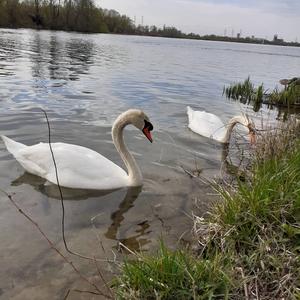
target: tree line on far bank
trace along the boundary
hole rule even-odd
[[[131,34],[147,35],[171,37],[183,37],[182,33],[174,27],[165,27],[162,29],[155,26],[135,26],[134,22],[128,16],[119,14],[116,10],[103,9],[95,5],[94,0],[0,0],[0,27],[9,28],[29,28],[85,32],[94,33],[108,33]]]
[[[283,45],[296,46],[300,46],[300,43],[292,42],[260,40],[248,37],[244,38],[240,37],[236,38],[232,37],[213,35],[206,35],[202,36],[192,33],[187,34],[182,32],[174,27],[164,26],[161,28],[154,26],[146,26],[138,25],[137,27],[134,21],[125,15],[122,15],[114,10],[103,9],[95,5],[94,0],[0,0],[0,27],[11,28],[28,28],[58,30],[73,31],[95,33],[108,33],[129,34],[168,37],[173,38],[182,38],[221,41],[249,43],[259,43]]]
[[[0,27],[13,28],[31,28],[59,30],[99,33],[132,33],[134,28],[131,19],[124,15],[120,15],[117,11],[102,9],[96,6],[93,0],[0,0]]]

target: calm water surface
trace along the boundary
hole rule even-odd
[[[187,129],[186,105],[217,114],[225,121],[242,110],[251,113],[251,109],[226,100],[222,96],[223,85],[242,80],[249,75],[255,83],[264,82],[267,88],[273,88],[279,79],[299,75],[300,63],[300,49],[296,48],[128,36],[92,35],[58,32],[22,30],[0,30],[0,133],[28,145],[47,140],[47,126],[40,108],[47,110],[51,124],[53,141],[62,141],[90,147],[122,166],[122,162],[111,141],[110,129],[114,119],[127,108],[140,108],[148,114],[154,126],[154,143],[150,144],[136,129],[130,127],[126,130],[125,139],[136,158],[144,176],[144,186],[140,189],[123,189],[106,194],[66,191],[66,235],[71,248],[81,253],[101,257],[113,258],[115,253],[119,259],[122,255],[118,250],[119,240],[131,249],[147,251],[155,248],[161,235],[171,245],[175,246],[179,238],[188,239],[191,223],[192,210],[205,212],[212,196],[207,185],[197,179],[191,179],[182,169],[202,168],[202,177],[213,178],[220,173],[222,146],[196,135]],[[68,288],[81,287],[86,288],[56,254],[51,251],[46,243],[27,220],[18,213],[3,194],[0,199],[1,252],[0,297],[4,299],[62,299]],[[52,186],[46,186],[40,178],[27,174],[0,143],[0,188],[14,194],[15,200],[36,220],[58,247],[63,248],[60,234],[61,210],[57,189]],[[83,272],[92,276],[95,272],[90,263],[73,258]],[[114,272],[113,265],[101,264],[106,275]],[[81,299],[82,295],[72,294],[73,299]],[[269,118],[274,118],[276,113],[271,112]],[[195,209],[195,199],[199,205]],[[262,113],[268,115],[266,108]]]

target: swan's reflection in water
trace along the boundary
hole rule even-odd
[[[145,245],[151,242],[149,239],[141,238],[151,232],[148,230],[150,226],[147,220],[145,220],[137,224],[139,228],[135,230],[136,234],[130,237],[126,238],[118,237],[119,229],[121,228],[121,224],[125,218],[124,215],[127,212],[134,206],[134,202],[138,197],[142,190],[142,187],[128,187],[126,195],[124,199],[120,204],[117,211],[113,212],[111,215],[111,220],[112,222],[105,234],[105,237],[109,239],[117,240],[130,249],[139,250]]]
[[[120,204],[117,210],[111,213],[110,224],[106,223],[108,227],[104,235],[108,240],[114,240],[120,242],[130,249],[133,250],[141,250],[142,247],[151,241],[145,238],[150,232],[149,229],[150,225],[147,219],[136,224],[131,225],[139,227],[134,230],[135,234],[128,236],[125,234],[120,234],[120,230],[122,223],[125,219],[124,215],[134,206],[134,203],[142,191],[142,187],[128,187],[124,198]],[[45,213],[49,212],[50,208],[50,200],[53,199],[61,200],[58,187],[56,185],[49,183],[44,179],[26,172],[11,183],[11,186],[19,186],[23,184],[31,185],[36,191],[40,192],[47,197],[43,199],[41,204]],[[61,187],[64,200],[75,201],[88,200],[92,198],[100,198],[116,191],[116,189],[112,190],[99,191],[95,190],[73,189]],[[102,223],[93,225],[98,226],[106,225]]]

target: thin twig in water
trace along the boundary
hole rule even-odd
[[[81,279],[85,281],[94,288],[98,292],[91,292],[95,294],[104,296],[110,299],[112,298],[108,295],[104,294],[97,286],[97,285],[92,282],[87,278],[81,274],[77,268],[73,263],[73,262],[68,259],[54,244],[47,236],[40,227],[37,222],[34,221],[28,214],[24,212],[21,208],[14,200],[11,195],[6,192],[2,190],[0,190],[2,192],[7,196],[10,201],[21,214],[34,225],[48,243],[52,249],[56,251],[59,255],[66,263],[70,265],[73,270],[78,274]],[[65,295],[68,296],[68,295],[69,294]]]
[[[126,246],[121,242],[119,240],[119,246],[123,247],[123,248],[133,255],[136,256],[138,256],[138,254],[134,252]]]
[[[73,291],[80,293],[86,293],[95,295],[99,295],[100,294],[91,291],[85,290],[74,289]],[[109,299],[111,299],[110,296]],[[106,297],[108,297],[107,295]]]
[[[72,251],[70,251],[66,242],[65,235],[65,229],[64,231],[65,225],[65,213],[64,200],[62,190],[60,185],[59,182],[57,167],[56,162],[53,151],[51,143],[51,134],[50,125],[46,111],[43,109],[41,109],[43,112],[45,116],[47,122],[48,130],[48,142],[51,154],[55,169],[56,179],[60,195],[61,200],[62,212],[62,236],[65,248],[68,252],[72,253]]]
[[[192,178],[196,178],[197,176],[193,174],[189,171],[187,170],[181,165],[180,167],[182,168],[184,172],[190,176]]]
[[[68,300],[67,299],[71,291],[70,289],[69,289],[66,294],[64,298],[64,300]]]
[[[95,258],[94,262],[97,270],[98,272],[98,274],[101,279],[106,287],[112,298],[113,300],[114,296],[111,289],[105,279],[97,263],[96,258]]]
[[[92,227],[92,231],[93,231],[98,240],[99,244],[101,247],[104,253],[106,254],[106,252],[101,239],[97,231],[97,229],[94,223],[94,220],[99,216],[104,214],[102,213],[100,213],[94,216],[90,219]]]
[[[59,181],[57,165],[51,143],[51,132],[50,125],[46,111],[43,109],[41,109],[43,112],[46,118],[48,129],[48,142],[52,158],[54,165],[56,177],[57,185],[59,190],[61,203],[62,209],[62,235],[63,241],[66,251],[73,255],[77,256],[81,258],[86,259],[93,261],[95,260],[95,258],[80,254],[80,253],[75,252],[68,247],[65,236],[65,212],[64,199],[61,187]],[[96,259],[97,261],[101,261],[112,262],[114,262],[108,259]]]

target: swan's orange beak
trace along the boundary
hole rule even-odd
[[[256,143],[256,137],[254,132],[250,132],[249,134],[250,138],[250,144],[253,145]]]
[[[250,144],[253,145],[256,143],[256,138],[255,129],[251,126],[247,127],[249,128],[249,134],[250,140]]]
[[[149,121],[145,120],[144,121],[145,124],[143,129],[142,130],[142,131],[147,138],[151,143],[153,142],[152,137],[150,132],[153,130],[153,126]]]
[[[151,143],[153,142],[153,140],[150,132],[148,128],[146,127],[142,130],[144,134]]]

